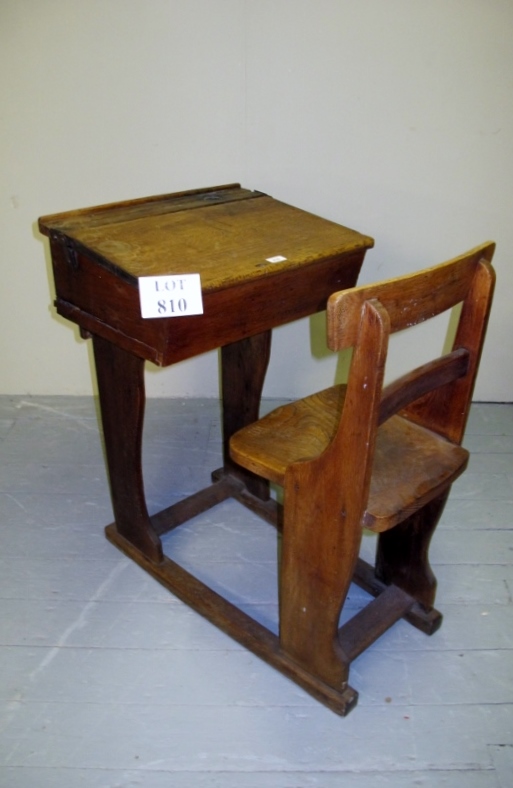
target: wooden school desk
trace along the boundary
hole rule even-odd
[[[374,245],[371,238],[257,192],[232,185],[134,200],[42,217],[39,221],[40,231],[49,237],[55,283],[57,312],[78,325],[84,338],[92,338],[115,523],[106,528],[107,538],[185,602],[317,696],[323,693],[280,652],[279,639],[164,555],[160,536],[227,497],[234,497],[265,516],[274,506],[265,483],[231,462],[227,443],[234,432],[256,419],[270,351],[271,329],[322,310],[332,292],[355,285],[366,251]],[[142,436],[145,400],[144,361],[164,366],[221,347],[224,467],[214,472],[212,485],[150,518],[145,501],[141,462]],[[187,314],[187,300],[179,291],[181,276],[200,274],[203,313]],[[139,290],[140,277],[164,277],[156,281],[158,317],[142,317]]]

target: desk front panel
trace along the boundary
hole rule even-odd
[[[165,366],[323,310],[331,293],[355,285],[367,250],[362,249],[323,260],[305,264],[299,269],[287,270],[219,290],[203,293],[204,314],[200,315],[166,318],[142,319],[137,284],[122,279],[113,272],[101,266],[85,254],[78,253],[74,265],[70,265],[65,247],[58,241],[52,240],[52,256],[57,297],[56,302],[57,311],[64,317],[78,324],[85,332],[94,333],[141,357],[160,365]]]

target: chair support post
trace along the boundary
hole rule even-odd
[[[290,468],[286,478],[282,556],[280,579],[280,647],[303,667],[337,690],[342,690],[347,684],[350,659],[340,645],[338,634],[339,617],[355,570],[362,534],[359,523],[349,528],[343,517],[335,518],[331,506],[319,507],[319,502],[329,497],[330,491],[326,489],[326,478],[315,463],[306,463]]]
[[[436,578],[429,563],[428,553],[431,539],[444,509],[450,490],[450,486],[439,497],[430,502],[410,517],[392,529],[379,534],[376,555],[376,577],[387,585],[394,584],[412,596],[428,610],[434,606],[437,583]]]

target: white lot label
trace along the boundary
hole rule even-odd
[[[181,317],[182,316],[203,314],[203,307],[200,274],[185,274],[183,275],[155,276],[142,277],[138,278],[141,313],[143,318]]]

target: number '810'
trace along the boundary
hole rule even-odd
[[[175,299],[158,300],[158,313],[161,315],[184,313],[187,311],[187,302],[185,298],[181,298]]]

